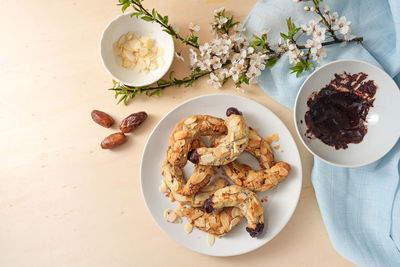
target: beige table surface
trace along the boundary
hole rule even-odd
[[[1,77],[0,108],[0,266],[243,266],[347,266],[352,265],[336,252],[330,242],[321,217],[310,180],[312,158],[296,136],[291,111],[271,99],[256,85],[247,87],[245,94],[238,93],[229,83],[222,91],[213,89],[204,79],[191,88],[172,88],[164,91],[162,98],[141,96],[128,106],[116,105],[112,92],[106,90],[111,84],[111,80],[101,64],[98,47],[101,32],[110,20],[121,13],[114,0],[56,0],[0,1],[0,73]],[[175,243],[157,227],[145,206],[140,189],[140,160],[145,142],[156,123],[169,111],[180,103],[195,96],[220,92],[244,95],[265,105],[281,118],[295,138],[302,157],[304,181],[300,201],[292,219],[277,237],[263,247],[245,255],[226,258],[211,257],[197,254]],[[208,23],[214,9],[225,6],[240,20],[244,20],[256,0],[229,0],[146,0],[144,5],[155,8],[167,15],[184,32],[190,20],[202,26],[201,40],[209,40]],[[136,111],[145,110],[150,116],[143,126],[132,134],[125,145],[113,151],[100,150],[99,142],[113,131],[94,124],[90,117],[91,109],[107,110],[117,121]],[[188,64],[175,61],[173,67],[178,75],[184,75]]]

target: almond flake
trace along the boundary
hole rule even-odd
[[[208,246],[213,246],[215,242],[215,236],[211,234],[208,234],[207,237],[207,243],[210,245]]]

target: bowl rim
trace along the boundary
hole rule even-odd
[[[362,163],[356,164],[341,164],[330,161],[321,157],[315,153],[304,140],[301,134],[296,120],[298,113],[297,109],[300,93],[304,90],[304,86],[313,75],[315,75],[323,69],[331,65],[336,64],[342,62],[354,62],[367,65],[377,70],[384,76],[389,79],[393,81],[393,82],[397,88],[398,86],[393,80],[393,78],[380,67],[368,62],[362,60],[352,59],[340,59],[328,63],[318,68],[305,79],[297,93],[295,101],[293,116],[296,131],[301,141],[308,151],[313,155],[324,162],[334,166],[348,168],[365,166],[377,161],[385,156],[389,152],[390,152],[397,142],[394,142],[380,157],[369,160]]]
[[[130,16],[134,12],[130,11],[132,12],[127,12],[119,15],[115,17],[109,22],[108,23],[104,29],[101,35],[99,43],[99,52],[102,64],[104,68],[111,77],[118,82],[128,86],[135,87],[137,87],[146,86],[154,83],[161,79],[169,70],[174,60],[174,55],[172,55],[172,58],[165,69],[165,71],[158,77],[153,81],[140,84],[133,84],[126,82],[123,81],[115,76],[109,69],[106,65],[102,54],[102,46],[105,33],[107,30],[111,25],[111,24],[125,16]],[[175,44],[174,40],[171,35],[168,34],[168,37],[171,39],[172,43],[172,50],[173,50],[172,54],[176,53],[175,52]],[[134,16],[130,19],[135,19],[139,21],[140,21],[140,19]]]

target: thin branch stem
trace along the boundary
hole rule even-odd
[[[166,24],[159,20],[159,19],[156,18],[152,20],[159,24],[164,28],[168,29],[172,34],[173,37],[180,40],[181,42],[189,45],[193,47],[198,49],[199,47],[200,46],[187,40],[181,36],[177,33],[176,32],[171,25]],[[147,16],[152,17],[152,14],[146,9],[145,9],[141,3],[142,2],[136,2],[132,1],[131,3],[134,7],[135,6],[145,13],[146,13]]]
[[[363,37],[359,37],[350,40],[338,39],[326,42],[324,42],[320,45],[325,46],[326,46],[338,43],[349,42],[354,42],[361,43],[363,41]],[[296,46],[300,49],[305,49],[307,48],[303,45],[298,45]]]

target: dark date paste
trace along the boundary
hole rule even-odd
[[[377,88],[373,80],[367,80],[367,74],[363,73],[349,74],[345,72],[341,74],[335,74],[335,78],[328,84],[318,92],[314,92],[307,102],[308,110],[305,115],[305,122],[307,127],[306,136],[310,138],[316,137],[326,144],[337,149],[347,149],[349,143],[360,143],[367,132],[367,127],[366,120],[369,110],[373,105],[375,98],[374,98]]]

